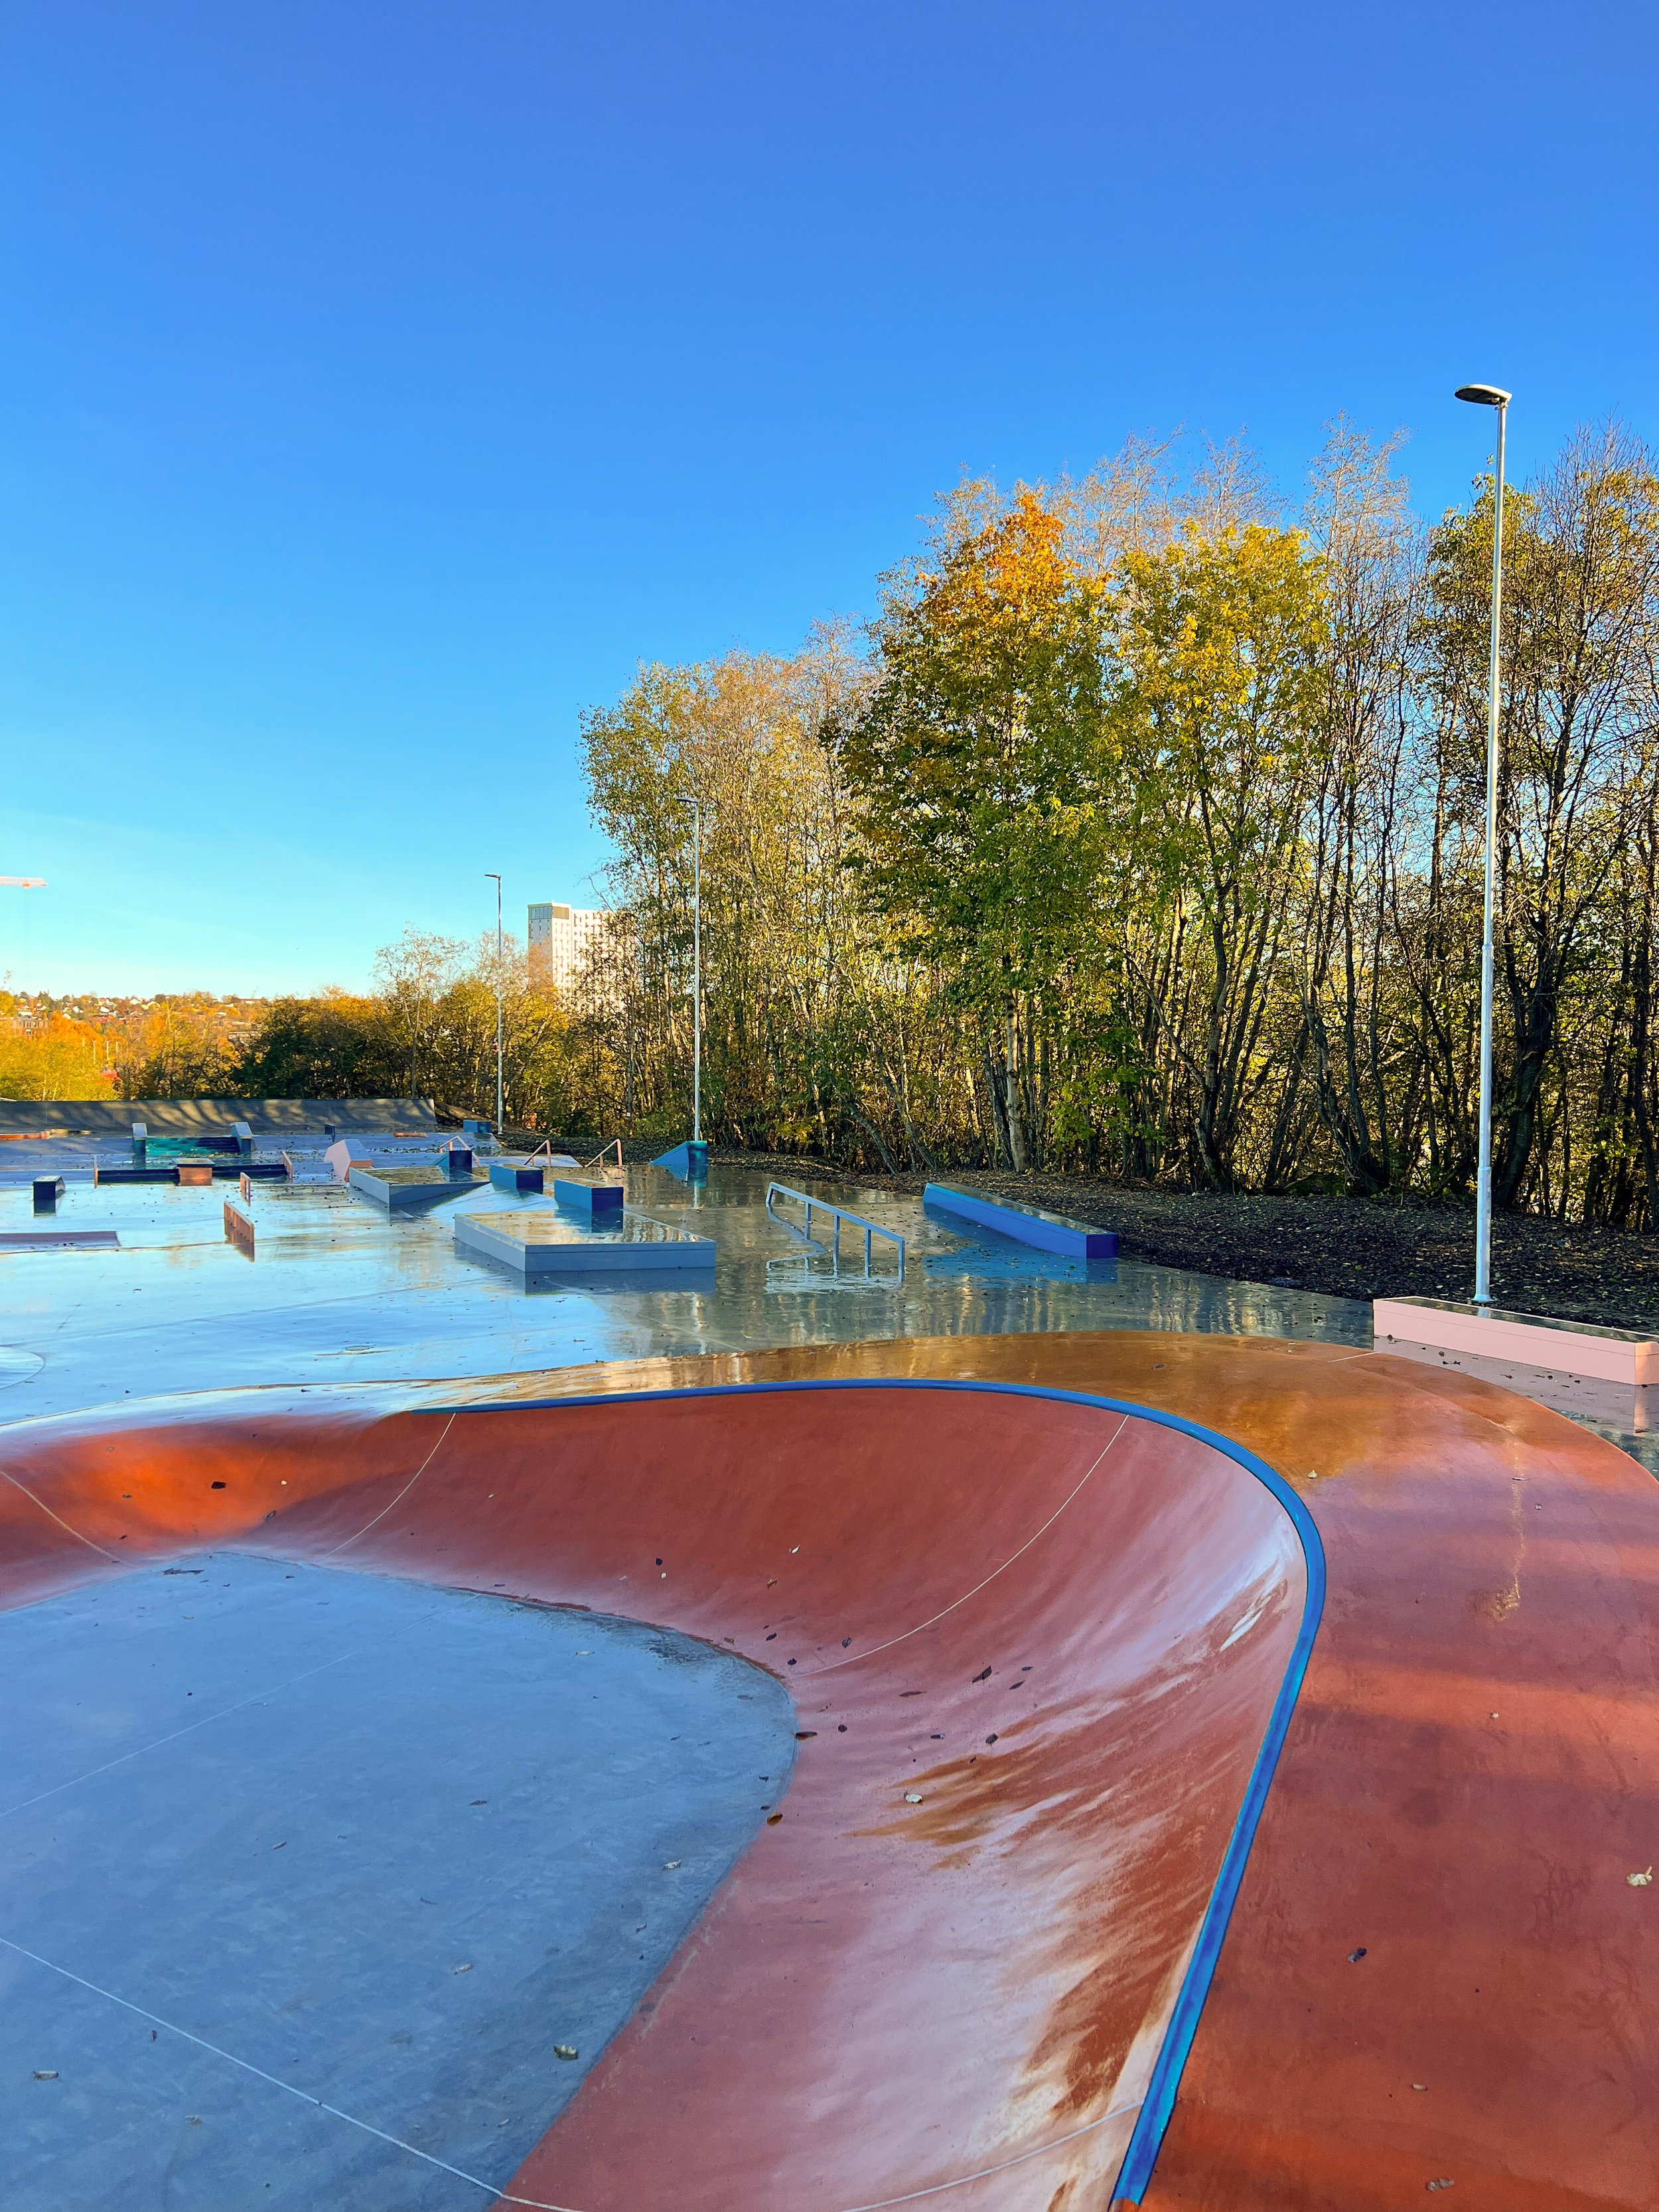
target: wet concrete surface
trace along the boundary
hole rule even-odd
[[[903,1285],[894,1287],[884,1254],[871,1282],[849,1263],[840,1274],[765,1212],[766,1177],[718,1168],[702,1189],[650,1167],[628,1170],[628,1205],[718,1243],[714,1284],[533,1291],[455,1253],[451,1204],[415,1221],[389,1221],[340,1187],[259,1184],[246,1207],[257,1231],[252,1261],[223,1240],[225,1188],[71,1185],[58,1205],[58,1226],[117,1230],[119,1251],[10,1252],[2,1258],[9,1351],[42,1367],[0,1377],[5,1419],[69,1412],[131,1396],[238,1385],[469,1377],[615,1359],[891,1337],[1110,1327],[1190,1328],[1370,1344],[1369,1307],[1349,1301],[1137,1264],[1069,1261],[925,1212],[919,1200],[845,1185],[815,1190],[908,1236],[910,1256]],[[551,1204],[474,1184],[464,1191],[468,1212],[516,1212]],[[0,1189],[0,1230],[28,1225],[29,1192]]]
[[[707,1644],[664,1629],[295,1562],[204,1553],[0,1616],[0,1676],[6,1683],[0,1835],[0,2098],[8,2212],[239,2212],[249,2207],[450,2208],[502,2187],[623,2024],[787,1784],[795,1749],[789,1696],[768,1673]]]
[[[534,1289],[454,1249],[453,1216],[550,1207],[551,1200],[471,1183],[422,1219],[390,1221],[342,1188],[325,1183],[257,1184],[246,1207],[256,1227],[253,1260],[224,1242],[223,1206],[236,1187],[97,1186],[71,1180],[53,1220],[58,1227],[116,1230],[120,1250],[9,1251],[0,1257],[7,1319],[0,1369],[0,1411],[7,1420],[78,1410],[143,1395],[244,1385],[466,1379],[615,1360],[896,1338],[1126,1328],[1270,1336],[1370,1347],[1370,1303],[1124,1260],[1088,1263],[1038,1251],[923,1206],[920,1199],[851,1184],[814,1184],[813,1193],[907,1236],[910,1252],[902,1285],[881,1246],[872,1280],[851,1256],[840,1272],[765,1211],[765,1175],[717,1166],[702,1188],[648,1166],[627,1170],[628,1206],[718,1243],[715,1277],[656,1286]],[[0,1188],[0,1232],[31,1225],[31,1195],[23,1181]],[[1659,1470],[1659,1439],[1591,1424],[1649,1466]],[[39,1161],[6,1160],[9,1170],[52,1164],[48,1146]]]

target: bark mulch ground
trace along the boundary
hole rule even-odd
[[[940,1173],[938,1181],[1035,1202],[1117,1231],[1123,1255],[1236,1279],[1264,1282],[1364,1299],[1391,1294],[1468,1298],[1473,1283],[1473,1210],[1400,1206],[1336,1197],[1281,1197],[1127,1188],[1086,1177],[971,1171]],[[1515,1310],[1659,1334],[1659,1237],[1601,1228],[1560,1225],[1525,1215],[1504,1214],[1494,1224],[1492,1285],[1495,1302]],[[822,1162],[792,1157],[720,1150],[714,1155],[721,1165],[747,1167],[797,1184],[808,1180],[848,1180],[848,1171]],[[851,1178],[862,1185],[919,1194],[925,1179],[860,1172]]]

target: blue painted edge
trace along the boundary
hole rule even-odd
[[[556,1205],[569,1212],[586,1215],[592,1219],[614,1215],[620,1218],[623,1212],[623,1193],[620,1186],[610,1184],[594,1185],[556,1177],[552,1187]]]
[[[924,1187],[923,1204],[990,1228],[1018,1242],[1063,1255],[1095,1259],[1115,1257],[1118,1248],[1117,1233],[1067,1221],[1045,1222],[992,1197],[962,1192],[930,1182]]]
[[[977,1392],[1078,1404],[1132,1416],[1202,1442],[1246,1470],[1272,1492],[1296,1530],[1304,1554],[1306,1588],[1302,1620],[1151,2076],[1136,2124],[1108,2201],[1140,2203],[1152,2177],[1305,1673],[1322,1613],[1327,1583],[1325,1556],[1317,1528],[1302,1498],[1268,1464],[1227,1437],[1172,1413],[1105,1395],[988,1380],[891,1377],[842,1377],[702,1386],[416,1409],[434,1413],[502,1413],[685,1398],[876,1389]]]

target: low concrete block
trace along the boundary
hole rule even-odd
[[[628,1210],[612,1231],[592,1231],[555,1206],[455,1216],[454,1237],[457,1253],[512,1271],[522,1279],[526,1288],[570,1282],[624,1281],[635,1276],[659,1280],[677,1276],[708,1279],[717,1257],[715,1243]]]
[[[1039,1249],[1086,1260],[1114,1258],[1117,1251],[1117,1235],[1034,1206],[928,1183],[923,1193],[924,1203]]]
[[[1645,1431],[1659,1411],[1659,1340],[1635,1332],[1455,1302],[1406,1297],[1373,1301],[1374,1348],[1463,1372],[1510,1389],[1559,1409]]]
[[[592,1227],[620,1225],[623,1214],[623,1191],[620,1186],[612,1184],[592,1184],[556,1177],[552,1193],[558,1205]]]
[[[350,1190],[392,1216],[417,1213],[449,1200],[474,1187],[471,1175],[452,1176],[445,1167],[429,1160],[422,1164],[352,1166],[349,1178]]]
[[[64,1194],[65,1188],[64,1179],[59,1176],[46,1176],[33,1178],[33,1211],[37,1214],[55,1212],[58,1200]]]
[[[491,1162],[489,1166],[489,1179],[493,1187],[510,1192],[542,1193],[544,1188],[544,1172],[542,1168]]]

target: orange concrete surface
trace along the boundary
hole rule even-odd
[[[904,2198],[1039,2212],[1103,2206],[1300,1615],[1300,1548],[1271,1492],[1208,1446],[1096,1407],[975,1393],[851,1391],[514,1407],[514,1398],[831,1377],[988,1380],[1097,1393],[1177,1413],[1257,1451],[1298,1490],[1320,1528],[1330,1580],[1323,1620],[1146,2203],[1158,2208],[1388,2208],[1450,2181],[1461,2206],[1582,2209],[1659,2203],[1659,1888],[1626,1881],[1659,1861],[1659,1494],[1643,1469],[1589,1433],[1504,1392],[1405,1362],[1313,1345],[1130,1333],[872,1345],[611,1367],[444,1390],[491,1411],[394,1411],[410,1394],[255,1393],[9,1430],[0,1454],[0,1585],[9,1602],[118,1570],[125,1558],[215,1542],[629,1613],[714,1639],[776,1669],[795,1692],[805,1739],[792,1790],[639,2013],[512,2185],[507,2200],[597,2211],[846,2212]]]

